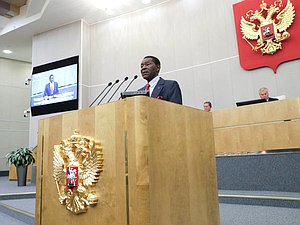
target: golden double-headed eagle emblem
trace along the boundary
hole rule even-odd
[[[92,189],[98,181],[103,168],[103,157],[101,144],[93,139],[94,138],[79,135],[79,131],[75,131],[71,137],[65,140],[62,140],[60,144],[54,146],[53,167],[53,175],[56,185],[59,197],[59,201],[62,205],[66,205],[67,210],[68,210],[75,214],[78,214],[86,212],[89,206],[95,206],[98,202],[98,197],[96,192]]]
[[[290,1],[288,0],[286,6],[283,8],[282,0],[277,0],[269,7],[267,7],[267,3],[263,1],[260,5],[260,10],[249,10],[246,14],[246,19],[242,15],[240,26],[243,37],[252,48],[252,50],[256,52],[260,50],[262,54],[273,54],[282,48],[281,40],[282,42],[291,36],[287,30],[292,24],[295,16],[295,12],[294,7]],[[255,46],[248,40],[257,40],[257,45]]]

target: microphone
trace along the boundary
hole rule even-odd
[[[124,79],[116,89],[113,94],[112,94],[110,98],[107,102],[108,104],[110,101],[118,90],[122,85],[124,82],[128,80],[128,79],[127,75]]]
[[[94,104],[103,93],[111,84],[112,86],[112,82],[109,82],[107,85],[102,91],[95,99],[89,106],[90,107]]]
[[[119,82],[118,78],[111,86],[109,89],[102,98],[97,105],[99,105],[107,95],[109,93],[113,86]]]
[[[128,85],[123,92],[127,92],[126,91],[133,82],[134,80],[138,78],[138,75],[135,75]],[[121,98],[120,96],[119,101]]]

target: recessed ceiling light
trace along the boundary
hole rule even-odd
[[[114,13],[114,11],[110,8],[106,8],[105,11],[108,15],[113,15]]]
[[[145,4],[150,4],[151,2],[151,0],[142,0],[142,3]]]
[[[6,54],[11,54],[12,52],[13,51],[7,49],[2,51],[2,52]]]

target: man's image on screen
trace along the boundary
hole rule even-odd
[[[54,81],[54,76],[52,73],[49,77],[49,82],[50,83],[46,84],[43,97],[46,98],[48,95],[48,97],[51,96],[55,95],[59,93],[58,87],[58,83]]]

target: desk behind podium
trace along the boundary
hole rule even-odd
[[[215,147],[217,154],[226,153],[259,152],[259,151],[272,150],[291,149],[300,147],[300,138],[298,138],[300,131],[300,98],[269,102],[222,110],[218,110],[213,112]]]

